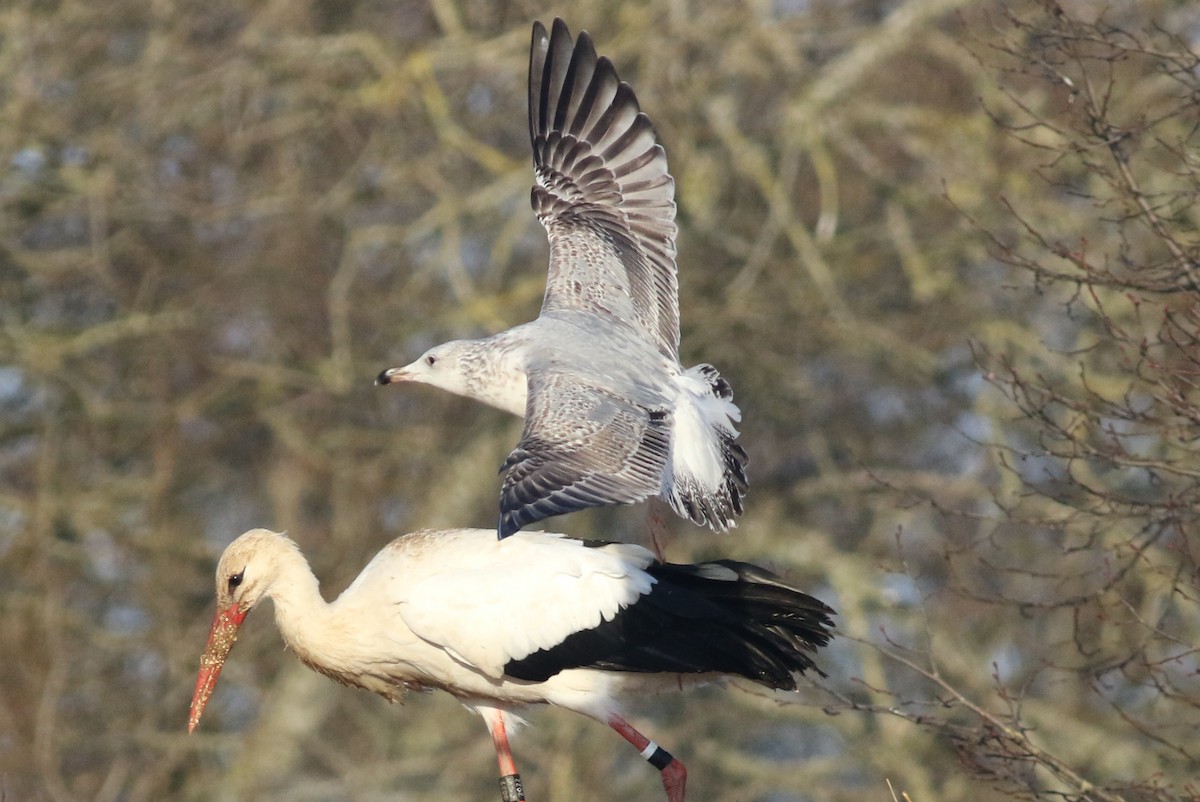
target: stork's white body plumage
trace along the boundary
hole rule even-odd
[[[277,627],[286,643],[306,665],[342,683],[370,690],[396,701],[414,689],[444,689],[483,716],[495,741],[502,775],[516,775],[506,740],[514,711],[531,704],[554,704],[609,724],[660,768],[671,801],[683,800],[684,767],[635,730],[622,718],[623,699],[739,674],[771,687],[795,689],[794,674],[814,667],[809,655],[829,639],[828,607],[749,564],[728,561],[690,565],[659,564],[648,550],[635,545],[586,543],[550,533],[522,532],[500,542],[492,530],[422,531],[398,538],[382,550],[334,602],[325,603],[313,573],[295,543],[283,535],[258,528],[238,537],[226,550],[217,567],[217,609],[194,696],[189,728],[195,728],[246,613],[264,597],[274,600]]]
[[[594,628],[650,591],[655,581],[644,570],[654,558],[639,546],[617,544],[590,549],[580,541],[543,533],[520,533],[503,544],[488,530],[420,531],[396,540],[378,554],[351,585],[326,608],[335,637],[359,652],[341,668],[345,675],[358,674],[363,684],[374,682],[393,683],[398,677],[411,684],[452,689],[456,696],[497,704],[551,703],[604,720],[610,711],[608,676],[589,670],[566,670],[536,684],[505,677],[505,665],[558,644],[573,633]],[[312,655],[327,655],[330,643],[307,644],[308,633],[286,632],[277,612],[277,625],[301,658],[313,663]],[[380,643],[393,643],[390,657],[380,655]],[[352,642],[344,637],[352,627],[355,631]]]

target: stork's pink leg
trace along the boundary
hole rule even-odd
[[[521,782],[510,747],[502,712],[496,710],[495,715],[489,717],[489,727],[496,751],[500,773],[501,802],[526,802]]]
[[[621,717],[613,714],[608,721],[609,725],[625,739],[641,752],[642,756],[660,771],[664,788],[669,802],[685,802],[686,769],[683,764],[655,743],[640,733]]]

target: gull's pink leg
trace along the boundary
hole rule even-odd
[[[669,534],[664,513],[666,505],[657,498],[651,498],[648,506],[647,519],[647,526],[653,550],[659,562],[666,562],[664,552],[665,547],[669,540]]]

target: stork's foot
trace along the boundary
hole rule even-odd
[[[672,758],[668,764],[661,769],[662,782],[669,802],[685,802],[686,768],[678,759]]]

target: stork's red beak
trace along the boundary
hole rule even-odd
[[[205,650],[201,658],[199,673],[191,705],[188,724],[188,733],[193,732],[212,694],[223,666],[237,638],[238,631],[248,612],[240,609],[236,602],[224,610],[217,608]]]

